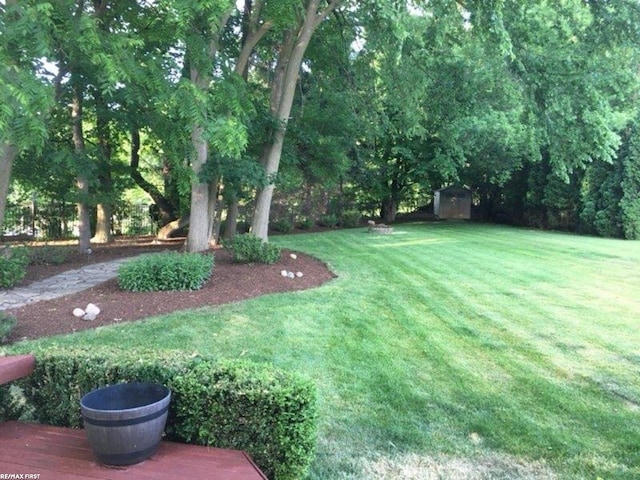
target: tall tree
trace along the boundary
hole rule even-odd
[[[194,98],[202,99],[197,118],[191,126],[191,139],[193,150],[191,164],[193,171],[189,232],[187,247],[189,251],[202,251],[208,249],[212,228],[210,182],[201,178],[203,169],[209,158],[209,143],[207,137],[207,124],[212,121],[206,107],[208,94],[211,87],[214,64],[219,47],[220,38],[233,8],[233,2],[203,2],[203,5],[194,6],[189,21],[189,31],[186,35],[186,60],[189,70],[189,79],[194,89]]]
[[[640,239],[640,130],[639,125],[640,119],[636,119],[629,127],[625,133],[623,139],[623,145],[619,157],[622,169],[622,181],[621,185],[623,193],[620,203],[622,222],[622,226],[624,237],[631,240],[636,240]]]
[[[503,181],[518,164],[526,146],[526,129],[522,123],[522,94],[516,81],[505,73],[503,58],[496,53],[495,40],[469,26],[468,13],[452,2],[434,2],[424,3],[420,11],[405,5],[380,5],[368,11],[364,17],[367,34],[366,40],[355,61],[361,97],[368,99],[363,114],[367,120],[355,156],[353,172],[360,191],[360,196],[369,211],[376,203],[384,222],[393,222],[401,202],[418,202],[430,198],[432,189],[453,181],[460,181],[470,186],[482,182]]]
[[[183,43],[186,75],[180,81],[176,98],[180,99],[177,104],[181,111],[182,118],[188,120],[192,151],[191,163],[192,175],[189,233],[187,247],[191,251],[202,251],[209,247],[213,229],[213,222],[221,172],[215,166],[222,159],[237,159],[247,144],[245,118],[247,105],[243,101],[240,83],[235,78],[245,70],[252,50],[271,25],[267,22],[259,22],[263,1],[246,1],[244,10],[247,23],[245,34],[238,37],[244,39],[239,49],[234,68],[228,68],[229,60],[219,56],[223,35],[237,3],[231,0],[212,0],[205,2],[194,2],[187,0],[180,0],[179,16],[177,20],[177,39]]]
[[[597,1],[566,0],[559,2],[522,2],[503,9],[499,18],[501,28],[508,38],[505,59],[510,75],[518,79],[524,93],[525,118],[530,129],[534,154],[529,157],[528,162],[542,162],[551,169],[543,178],[545,196],[539,205],[545,210],[544,214],[531,212],[533,218],[542,219],[542,226],[576,228],[578,224],[578,213],[582,212],[582,230],[613,234],[619,231],[618,196],[620,171],[616,165],[622,133],[637,111],[639,49],[637,44],[640,4],[634,0],[611,3]],[[583,206],[577,193],[581,187],[587,193],[582,196]],[[522,192],[523,197],[534,198],[533,192]],[[530,168],[529,172],[537,172],[539,168]],[[531,184],[539,185],[539,178]]]
[[[277,46],[277,59],[270,85],[270,112],[274,119],[273,130],[261,156],[261,163],[269,183],[257,191],[251,230],[259,239],[268,240],[269,217],[274,188],[273,180],[278,170],[288,123],[295,94],[299,74],[306,50],[316,29],[329,15],[345,2],[345,0],[329,0],[325,3],[320,0],[306,0],[304,7],[296,8],[296,2],[286,2],[294,14],[290,16],[291,24],[285,26],[281,39]]]
[[[128,83],[128,70],[127,62],[130,57],[131,47],[138,42],[125,27],[114,27],[122,11],[136,7],[137,2],[130,0],[119,2],[107,0],[65,0],[55,3],[53,33],[55,49],[50,58],[60,71],[59,76],[63,81],[57,83],[59,109],[66,109],[71,105],[68,117],[72,128],[69,148],[67,152],[69,165],[77,174],[77,199],[79,222],[79,250],[84,253],[89,249],[91,237],[90,208],[96,204],[92,196],[95,191],[100,162],[107,175],[110,167],[104,154],[107,140],[104,136],[109,122],[109,108],[116,108],[113,95],[119,86]],[[88,136],[98,134],[91,142],[87,141]],[[101,148],[92,148],[99,143]]]

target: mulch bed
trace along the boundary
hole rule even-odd
[[[52,300],[39,302],[7,311],[19,320],[8,341],[16,341],[78,331],[107,325],[133,321],[160,314],[199,307],[231,303],[267,294],[303,290],[319,286],[335,277],[323,262],[309,256],[296,252],[297,259],[290,256],[292,252],[284,250],[281,261],[273,265],[233,263],[230,253],[223,249],[214,249],[215,265],[212,277],[201,290],[181,292],[156,292],[134,293],[120,290],[115,279],[78,293]],[[38,265],[29,267],[23,285],[81,266],[149,252],[182,248],[182,241],[158,245],[147,242],[136,243],[94,247],[91,255],[72,254],[63,265]],[[94,303],[102,310],[95,321],[85,321],[72,315],[73,308],[85,308],[88,303]],[[303,276],[292,279],[281,276],[281,270],[302,272]]]

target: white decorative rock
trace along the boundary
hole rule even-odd
[[[293,279],[294,277],[294,273],[292,272],[288,272],[287,275],[287,277]]]
[[[299,271],[295,273],[295,276],[299,278],[303,277],[303,273]]]
[[[83,309],[79,308],[75,308],[73,311],[73,314],[74,316],[79,318],[84,316],[85,315],[85,311]]]
[[[81,318],[86,321],[91,321],[95,320],[97,315],[91,313],[87,313]]]
[[[288,274],[287,270],[282,270],[281,272],[281,276],[286,277],[288,276]]]
[[[91,303],[90,303],[86,306],[85,311],[88,315],[89,314],[96,316],[100,313],[100,309],[95,304]]]
[[[295,260],[296,258],[297,260],[297,255],[295,253],[291,253],[290,256],[290,258]]]

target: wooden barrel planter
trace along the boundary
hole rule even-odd
[[[80,403],[87,437],[97,458],[101,463],[109,465],[129,465],[141,462],[154,454],[160,443],[166,422],[171,393],[169,389],[160,384],[135,382],[114,385],[95,390],[83,396]]]

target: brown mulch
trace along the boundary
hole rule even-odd
[[[106,325],[134,321],[155,315],[193,308],[230,303],[268,294],[309,289],[331,280],[334,276],[323,262],[296,251],[296,259],[291,258],[291,251],[284,250],[280,261],[273,265],[233,263],[229,252],[221,248],[213,250],[215,262],[212,278],[199,290],[182,292],[156,292],[134,293],[120,290],[116,280],[111,280],[79,293],[48,301],[43,301],[7,311],[19,320],[8,341],[15,341],[74,332]],[[41,265],[29,267],[23,285],[81,266],[139,254],[147,252],[181,248],[183,242],[158,245],[140,243],[95,247],[91,255],[72,254],[63,265]],[[88,303],[94,303],[102,310],[95,321],[85,321],[72,315],[73,308],[85,308]],[[302,277],[292,279],[281,276],[281,270],[302,272]]]

